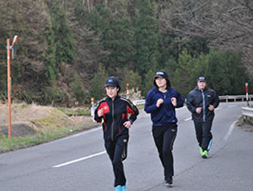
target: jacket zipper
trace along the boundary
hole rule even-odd
[[[113,133],[114,129],[113,126],[114,128],[114,101],[112,101],[112,120],[111,133],[111,139],[113,142],[113,135],[114,131]]]
[[[205,122],[205,97],[203,89],[202,91],[201,89],[203,101],[203,122]]]

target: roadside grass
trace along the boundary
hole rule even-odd
[[[252,132],[253,132],[253,118],[245,116],[241,116],[238,120],[236,124],[238,126],[245,131]]]
[[[136,107],[140,110],[143,109],[145,105],[143,104],[139,105]]]
[[[84,125],[78,125],[80,126],[65,127],[61,128],[51,129],[49,131],[43,132],[39,132],[32,135],[27,135],[18,137],[14,137],[8,138],[8,136],[6,135],[0,134],[0,153],[12,151],[22,148],[30,147],[36,145],[44,143],[61,138],[65,137],[72,134],[82,131],[89,128],[82,126]]]
[[[69,116],[89,116],[90,114],[90,109],[86,108],[73,108],[75,109],[70,108],[66,108],[58,107],[60,108],[56,108],[65,114]]]

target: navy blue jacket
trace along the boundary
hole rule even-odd
[[[191,91],[190,92],[187,96],[187,102],[186,100],[188,110],[192,113],[192,120],[200,122],[203,122],[213,120],[215,113],[214,115],[214,111],[211,111],[208,109],[209,105],[213,105],[216,109],[218,107],[219,103],[219,98],[217,94],[214,90],[207,88],[206,88],[202,91],[197,88],[199,87],[197,87]],[[196,108],[197,108],[200,107],[202,108],[202,112],[200,114],[196,113]],[[204,96],[204,100],[203,98]]]
[[[175,109],[176,108],[182,107],[184,103],[184,100],[182,96],[175,89],[171,88],[168,89],[166,93],[164,93],[160,91],[155,87],[149,91],[146,98],[145,107],[144,109],[146,112],[151,114],[151,119],[153,123],[153,126],[165,126],[169,125],[173,123],[177,123],[177,121]],[[161,98],[164,100],[164,103],[159,106],[161,107],[156,107],[157,100]],[[175,97],[177,100],[177,106],[175,107],[172,105],[171,100],[172,97]]]

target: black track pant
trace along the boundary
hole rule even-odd
[[[203,150],[207,150],[209,144],[212,139],[212,135],[211,130],[213,120],[209,120],[211,121],[201,122],[194,121],[196,136],[198,142],[200,147],[202,147]]]
[[[153,139],[154,137],[155,144],[158,150],[160,159],[164,168],[164,172],[165,180],[166,180],[174,176],[174,165],[173,156],[172,149],[173,151],[173,146],[177,133],[177,124],[170,124],[172,125],[157,127],[153,126],[152,130],[153,134]]]
[[[128,140],[127,138],[119,137],[117,140],[113,141],[105,141],[105,147],[108,154],[112,162],[115,179],[114,186],[121,185],[123,185],[122,186],[126,184],[126,180],[122,161],[127,158],[127,148]]]

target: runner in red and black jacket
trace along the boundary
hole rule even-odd
[[[117,139],[119,136],[123,136],[127,139],[129,135],[128,131],[130,130],[123,125],[127,121],[131,121],[131,125],[136,119],[139,112],[137,108],[132,102],[125,98],[118,95],[117,95],[113,101],[110,97],[107,97],[103,99],[99,102],[98,106],[95,111],[95,120],[98,122],[102,122],[102,118],[103,119],[103,123],[104,139],[113,141]],[[105,110],[104,111],[104,115],[101,117],[98,116],[97,111],[101,109]],[[129,113],[132,116],[128,117]]]
[[[136,106],[132,104],[129,100],[118,95],[120,88],[119,84],[116,78],[110,76],[105,83],[105,88],[107,97],[101,100],[98,105],[95,111],[94,115],[94,119],[98,122],[103,122],[103,127],[105,146],[107,153],[111,160],[115,177],[114,188],[115,186],[115,191],[126,191],[126,179],[125,175],[122,161],[126,159],[127,155],[127,148],[129,136],[129,129],[134,121],[135,121],[139,112]]]

